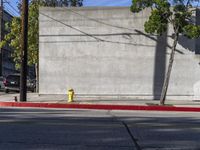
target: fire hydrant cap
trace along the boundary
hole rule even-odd
[[[73,92],[74,90],[72,88],[67,91]]]

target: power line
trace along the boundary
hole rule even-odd
[[[12,10],[7,7],[5,11],[6,11],[13,16],[15,16],[15,14]]]
[[[6,3],[2,0],[1,1],[2,9],[3,11],[9,13],[12,17],[15,13],[14,12],[6,7],[6,10],[3,4],[4,3]]]
[[[64,9],[78,15],[88,19],[89,20],[95,21],[95,22],[106,25],[112,27],[119,28],[120,29],[124,29],[132,31],[135,31],[133,29],[120,26],[113,25],[99,20],[92,18],[89,17],[85,15],[79,13],[70,9],[66,9],[68,8]]]
[[[90,34],[96,37],[97,36],[122,36],[120,35],[124,36],[128,36],[128,37],[132,35],[141,35],[138,33],[131,33],[124,32],[120,33],[114,33],[108,34],[110,33],[102,34]],[[52,35],[46,34],[42,34],[44,35],[40,35],[44,37],[47,36],[45,37],[50,36],[85,36],[87,35],[79,34],[58,34],[60,35],[54,34],[50,34]]]
[[[55,43],[86,43],[84,42],[90,43],[94,43],[98,41],[94,41],[90,40],[92,41],[86,40],[88,41],[84,40],[72,41],[55,41],[49,40],[51,41],[40,41],[40,43],[52,43],[50,44]],[[134,43],[123,42],[109,41],[105,40],[104,42],[117,44],[121,44],[134,46],[138,46],[145,47],[146,46],[151,47],[155,47],[155,45],[140,44]]]
[[[98,41],[103,41],[103,40],[92,35],[80,30],[81,29],[78,29],[72,26],[62,22],[62,21],[57,20],[47,15],[40,12],[40,14],[49,18],[64,25],[77,31],[88,36],[93,38],[97,40]]]
[[[40,12],[40,14],[49,18],[52,19],[52,20],[64,25],[81,33],[85,35],[93,38],[99,42],[104,42],[111,43],[120,44],[131,45],[135,45],[135,43],[125,42],[121,42],[115,41],[107,40],[100,38],[97,37],[91,34],[85,32],[72,26],[65,23],[61,21],[49,16],[45,14]]]
[[[17,14],[20,14],[19,11],[16,10],[11,4],[9,4],[11,3],[6,0],[4,0]]]
[[[142,44],[133,43],[129,42],[122,42],[116,41],[106,40],[101,38],[95,37],[99,35],[94,36],[94,34],[90,34],[83,31],[72,26],[62,22],[63,21],[60,21],[54,18],[40,12],[40,14],[45,16],[53,20],[54,21],[58,22],[68,27],[80,32],[81,33],[87,36],[91,37],[95,39],[99,42],[103,42],[117,44],[132,45],[137,46],[135,45],[146,46]],[[134,29],[134,31],[137,33],[131,33],[133,34],[137,34],[147,36],[147,35],[138,30]],[[155,41],[157,40],[153,37],[148,35],[149,38]],[[181,51],[177,50],[176,50],[178,53],[183,54]],[[171,48],[170,44],[169,46],[168,44],[167,47]],[[86,42],[88,41],[84,41],[82,42]],[[65,40],[64,42],[66,42]],[[68,42],[70,42],[69,40]],[[76,40],[75,42],[77,42]]]

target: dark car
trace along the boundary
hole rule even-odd
[[[10,74],[12,75],[8,75],[4,80],[4,86],[5,86],[4,88],[6,93],[8,93],[10,91],[20,91],[20,75],[18,74]],[[35,84],[34,80],[31,80],[28,76],[27,78],[27,90],[34,92],[35,90]]]

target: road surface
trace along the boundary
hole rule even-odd
[[[21,109],[13,108],[0,108],[0,149],[5,150],[200,150],[200,113],[168,112],[136,111],[108,111],[98,110],[62,109],[45,109],[19,108]]]

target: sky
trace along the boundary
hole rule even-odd
[[[133,0],[83,0],[83,5],[86,6],[130,6],[132,1]],[[5,3],[4,4],[5,9],[10,13],[15,16],[18,14],[17,11],[17,2],[20,0],[4,0]]]
[[[83,0],[83,5],[86,6],[130,6],[132,2],[132,0]],[[17,8],[17,2],[21,1],[19,0],[3,0],[4,2],[4,6],[7,11],[14,16],[18,16],[20,14],[16,11],[18,11]],[[198,5],[199,6],[200,6],[200,2]],[[168,0],[170,1],[172,0]],[[196,5],[198,4],[194,4]]]
[[[85,0],[84,3],[85,6],[130,6],[132,1],[133,0]]]

